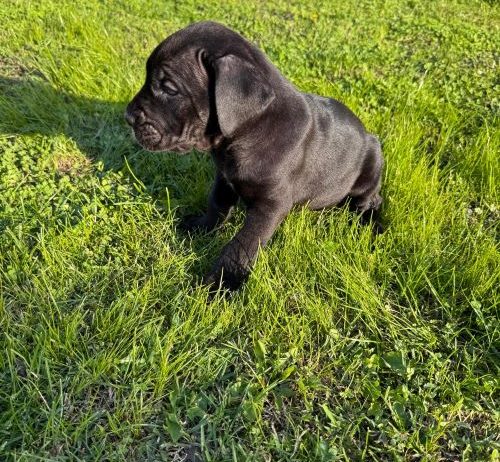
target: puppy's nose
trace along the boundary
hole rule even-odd
[[[127,110],[124,115],[125,118],[127,122],[130,126],[133,126],[135,121],[135,118],[133,114]]]
[[[125,118],[128,124],[132,126],[135,124],[139,125],[145,122],[146,118],[144,111],[140,109],[130,111],[132,110],[127,109],[125,113]]]

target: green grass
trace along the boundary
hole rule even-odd
[[[275,461],[443,461],[497,461],[500,457],[500,294],[500,161],[499,91],[500,9],[494,2],[456,0],[270,1],[137,1],[34,2],[2,0],[0,8],[0,460]],[[195,284],[242,222],[242,211],[219,233],[189,238],[177,231],[180,216],[203,209],[213,172],[209,156],[199,153],[184,157],[144,152],[134,143],[122,117],[125,105],[143,83],[146,57],[161,39],[192,21],[211,18],[227,24],[258,44],[290,80],[303,90],[332,96],[347,103],[382,141],[386,162],[383,183],[385,233],[375,239],[344,209],[315,212],[298,209],[287,218],[259,259],[247,285],[232,297],[209,300],[207,291]]]

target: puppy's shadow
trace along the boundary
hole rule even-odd
[[[36,73],[13,77],[0,75],[0,135],[40,134],[46,136],[54,136],[62,134],[74,141],[80,150],[89,160],[102,162],[105,170],[118,170],[123,167],[124,157],[134,154],[140,151],[133,143],[122,116],[126,102],[114,102],[77,95],[67,91],[57,89]]]
[[[73,140],[80,151],[93,163],[101,162],[104,170],[121,171],[125,174],[132,172],[131,181],[139,180],[145,187],[152,200],[156,200],[160,207],[168,200],[170,205],[177,208],[176,215],[201,212],[206,206],[208,190],[214,174],[211,160],[207,154],[199,153],[183,156],[172,153],[152,153],[142,150],[134,140],[123,116],[127,101],[110,101],[77,95],[67,91],[57,89],[39,75],[33,74],[15,76],[0,76],[0,137],[27,134],[37,134],[50,137],[62,135]],[[207,237],[192,236],[191,243],[192,250],[199,255],[207,254]],[[206,267],[215,256],[210,254],[200,260],[200,267]],[[186,238],[186,234],[178,230],[179,238]],[[210,239],[220,239],[214,234],[210,234]]]

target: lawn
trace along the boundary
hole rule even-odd
[[[492,1],[467,0],[225,1],[56,1],[0,0],[0,434],[0,460],[13,461],[450,461],[498,461],[500,457],[500,99],[500,7]],[[221,231],[207,235],[186,236],[177,228],[182,215],[203,210],[214,171],[208,154],[148,153],[137,147],[123,119],[124,106],[143,84],[146,58],[159,41],[186,24],[209,18],[230,26],[257,44],[299,89],[337,98],[347,104],[382,142],[385,159],[382,218],[386,232],[376,237],[345,208],[313,212],[296,208],[261,254],[245,287],[233,295],[211,297],[197,282],[244,219],[241,209]]]

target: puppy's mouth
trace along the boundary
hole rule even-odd
[[[162,144],[162,136],[158,130],[150,123],[144,123],[139,126],[134,126],[133,130],[135,138],[141,146],[148,150],[155,150],[156,147]]]
[[[174,152],[180,154],[186,154],[190,152],[193,148],[193,147],[187,144],[179,144],[168,148],[166,150]]]
[[[159,130],[152,124],[148,122],[142,124],[133,128],[134,136],[138,143],[145,149],[152,152],[165,151],[175,152],[177,154],[186,154],[192,151],[193,147],[191,144],[185,143],[181,143],[171,137],[161,134]]]
[[[185,154],[191,151],[193,147],[189,144],[176,142],[161,134],[159,130],[150,123],[146,122],[138,126],[134,126],[133,130],[134,136],[139,144],[145,149],[152,152],[165,151],[169,151],[181,154]]]

